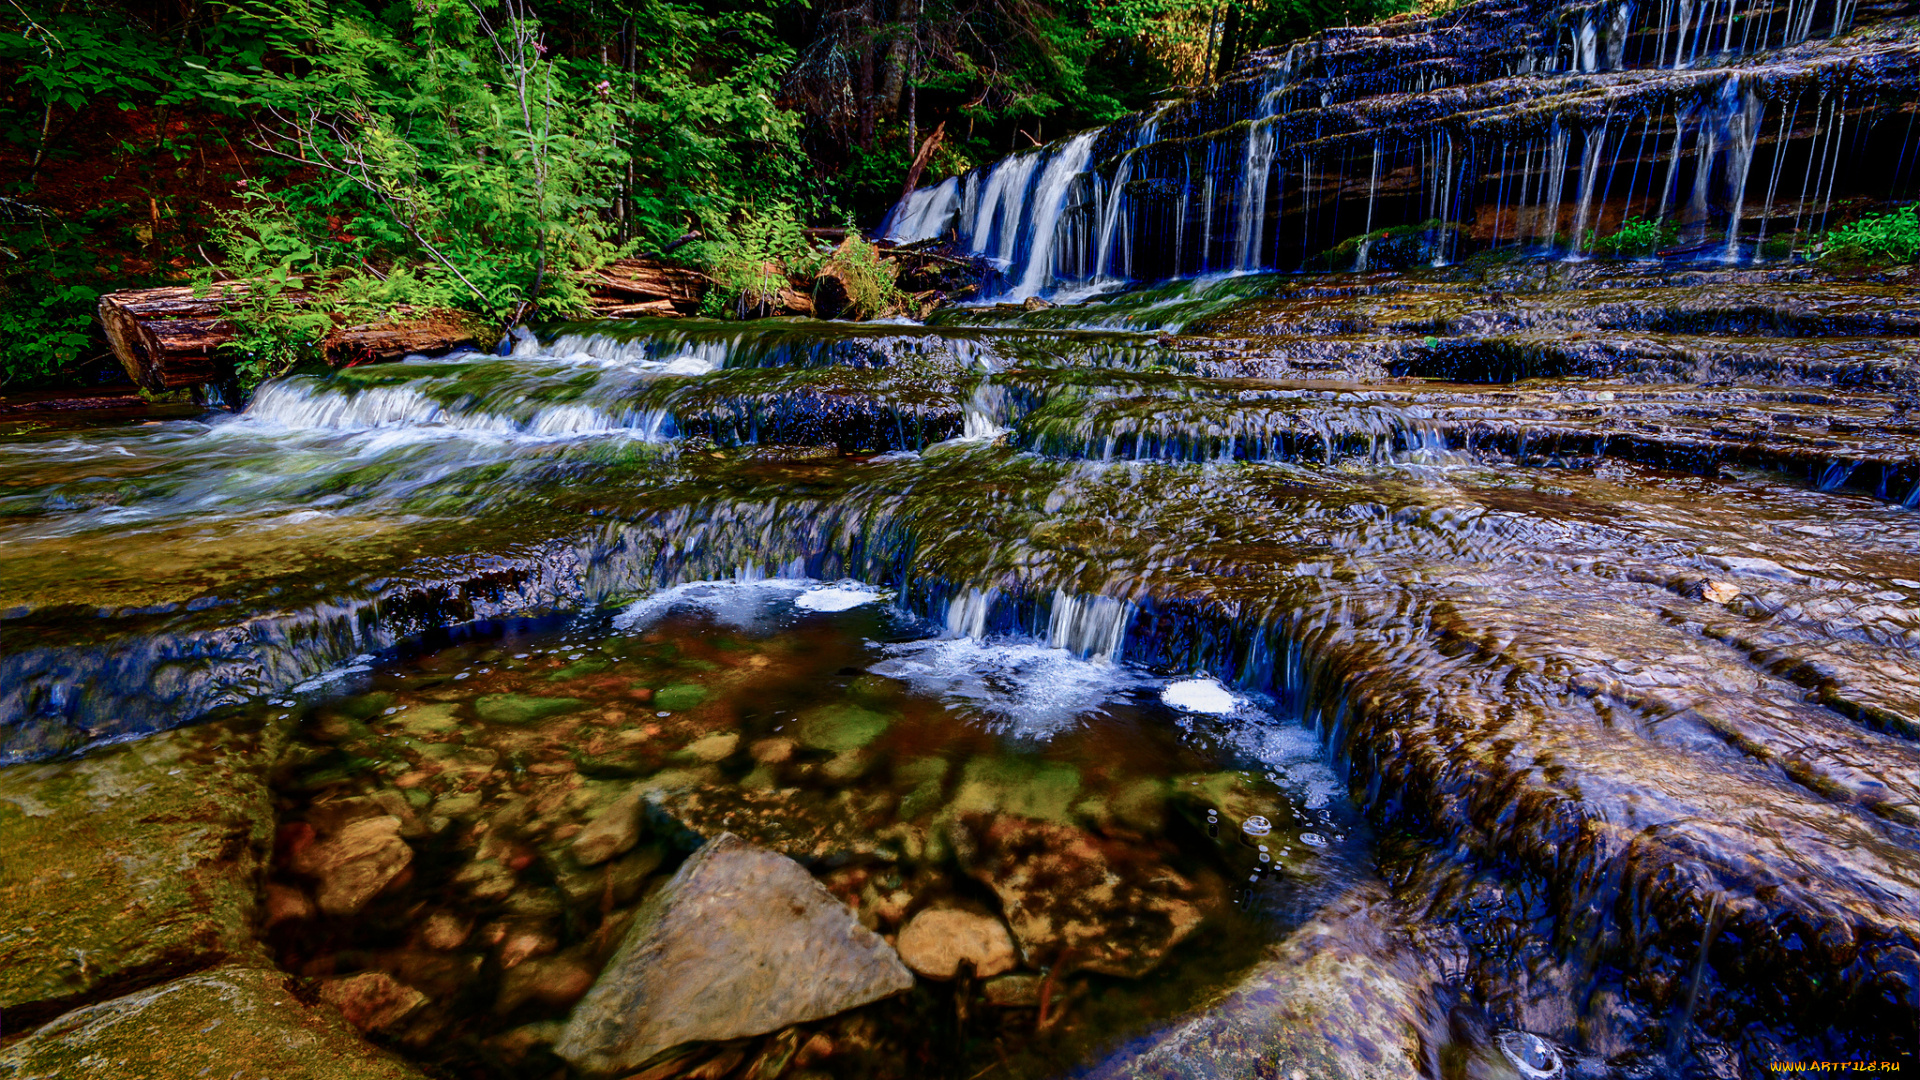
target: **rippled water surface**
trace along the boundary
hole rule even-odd
[[[1767,274],[1669,281],[1599,268],[1509,279],[1497,300],[1473,300],[1447,275],[1211,279],[1040,311],[975,308],[934,327],[638,322],[558,327],[513,349],[270,383],[243,414],[122,426],[14,430],[0,444],[0,750],[25,762],[222,715],[293,727],[275,776],[281,839],[270,889],[311,892],[293,850],[369,807],[404,818],[418,864],[358,918],[289,918],[269,935],[280,964],[315,980],[385,971],[430,1001],[379,1039],[452,1070],[547,1077],[554,1026],[602,963],[623,914],[703,836],[733,828],[796,856],[878,931],[948,898],[1018,922],[992,847],[1020,830],[1042,850],[1097,849],[1127,887],[1091,920],[1118,960],[1048,939],[1023,952],[1018,990],[940,983],[781,1039],[840,1048],[809,1066],[836,1075],[1061,1075],[1224,1075],[1290,1061],[1314,1075],[1516,1076],[1763,1076],[1773,1060],[1903,1059],[1913,1045],[1920,938],[1920,534],[1909,311],[1888,292]],[[584,876],[564,845],[611,793],[650,784],[654,833],[622,869]],[[1267,863],[1240,824],[1256,813],[1272,822]]]

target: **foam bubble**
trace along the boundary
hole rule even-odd
[[[1186,711],[1225,716],[1235,712],[1238,702],[1234,695],[1217,681],[1209,678],[1193,678],[1171,684],[1162,691],[1161,700],[1168,706]]]
[[[882,593],[877,590],[853,583],[837,583],[808,590],[794,599],[794,605],[804,610],[820,612],[837,612],[849,610],[882,599]]]

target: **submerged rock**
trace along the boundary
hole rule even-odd
[[[1094,1071],[1095,1080],[1246,1080],[1270,1077],[1309,1076],[1319,1080],[1409,1080],[1426,1075],[1420,1054],[1423,1042],[1432,1043],[1436,1019],[1430,997],[1436,981],[1431,968],[1407,944],[1394,938],[1382,909],[1389,901],[1377,886],[1350,889],[1286,939],[1238,985],[1144,1048],[1122,1052]]]
[[[974,977],[987,978],[1008,972],[1017,965],[1014,943],[1005,926],[997,919],[957,909],[929,909],[916,914],[901,931],[896,944],[902,959],[914,972],[929,978],[948,979],[955,977],[962,962],[971,964]]]
[[[73,761],[0,769],[0,963],[0,1007],[11,1030],[84,1002],[226,960],[262,955],[250,932],[258,904],[258,880],[272,833],[273,809],[263,773],[277,751],[280,733],[211,724],[162,734]]]
[[[617,799],[597,816],[572,842],[571,852],[581,866],[590,867],[604,862],[631,849],[638,841],[642,826],[641,812],[644,794],[643,788],[635,787]]]
[[[141,992],[68,1013],[0,1052],[0,1077],[42,1080],[92,1080],[103,1077],[139,1077],[143,1080],[181,1080],[206,1077],[269,1077],[275,1080],[424,1080],[418,1071],[361,1040],[329,1005],[296,996],[292,977],[264,967],[228,966],[185,977]]]
[[[1200,925],[1208,899],[1200,887],[1186,879],[1148,850],[1106,840],[1078,828],[1013,817],[971,816],[962,826],[967,870],[998,894],[1013,934],[1029,962],[1127,977],[1145,974]]]
[[[397,817],[383,815],[348,822],[324,837],[295,851],[288,862],[292,870],[317,879],[316,902],[323,913],[338,916],[357,914],[412,863],[413,850],[400,835],[402,823]]]
[[[335,1006],[354,1027],[369,1033],[381,1033],[395,1029],[427,1004],[428,998],[417,989],[400,982],[384,972],[365,972],[343,978],[326,980],[320,985],[320,996]]]
[[[853,914],[794,861],[724,833],[704,845],[640,911],[617,952],[575,1011],[554,1050],[577,1068],[595,1074],[635,1068],[662,1051],[686,1042],[742,1038],[825,1017],[898,993],[912,986],[912,976],[886,942],[858,925]]]

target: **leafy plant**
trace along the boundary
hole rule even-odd
[[[703,300],[703,313],[711,316],[745,318],[771,309],[780,290],[787,287],[790,274],[810,276],[820,260],[808,247],[804,231],[791,203],[777,202],[764,210],[745,213],[736,224],[716,228],[714,237],[702,244],[697,256],[714,282]]]
[[[859,320],[883,317],[900,309],[907,298],[897,284],[898,266],[882,257],[878,245],[866,240],[850,228],[846,238],[823,262],[818,273],[821,282],[836,281],[845,294],[845,314]]]
[[[305,171],[272,204],[310,250],[380,277],[395,264],[422,262],[461,288],[466,306],[516,323],[538,310],[577,311],[586,300],[576,275],[614,255],[603,214],[614,182],[616,106],[584,84],[567,63],[549,56],[536,18],[515,0],[494,9],[473,3],[423,4],[410,9],[408,33],[399,34],[362,8],[292,0],[285,9],[259,8],[276,21],[282,40],[301,63],[249,74],[213,73],[235,103],[265,118],[254,148]]]
[[[1590,230],[1587,237],[1587,247],[1593,254],[1614,258],[1628,258],[1648,256],[1675,243],[1678,237],[1678,227],[1643,217],[1631,217],[1623,220],[1615,232],[1605,237],[1599,237],[1598,230]]]
[[[1818,248],[1819,259],[1878,264],[1899,264],[1920,261],[1920,205],[1909,205],[1889,213],[1866,216],[1828,232]]]

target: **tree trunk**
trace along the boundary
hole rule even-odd
[[[921,145],[908,173],[902,195],[903,199],[914,191],[933,153],[943,138],[945,123],[944,119]]]
[[[631,258],[616,261],[591,275],[585,283],[593,296],[593,308],[596,314],[619,317],[630,314],[690,314],[698,310],[710,281],[705,275],[693,270],[670,266],[653,259]],[[645,312],[621,310],[647,304],[650,308]]]
[[[211,383],[228,376],[232,365],[219,351],[235,339],[235,328],[221,317],[222,304],[245,296],[245,283],[221,283],[216,294],[195,297],[193,288],[181,286],[113,293],[102,296],[97,312],[114,353],[133,383],[155,393]],[[454,312],[425,311],[388,321],[337,327],[322,344],[327,358],[337,366],[396,359],[412,353],[435,353],[477,343],[482,327],[474,318]]]
[[[1224,80],[1232,71],[1238,62],[1242,35],[1241,14],[1239,5],[1229,0],[1228,4],[1215,73],[1215,80]]]

